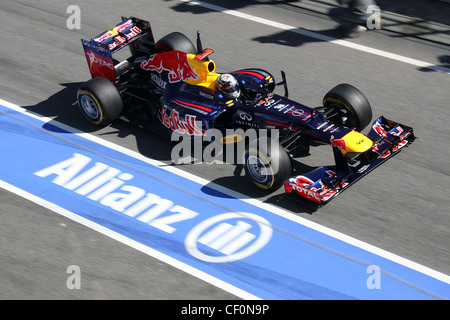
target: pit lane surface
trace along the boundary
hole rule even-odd
[[[304,36],[224,13],[176,1],[147,3],[136,1],[109,7],[80,2],[82,22],[80,30],[67,30],[66,25],[68,3],[9,1],[2,4],[2,26],[8,46],[2,46],[1,98],[136,151],[151,158],[170,162],[170,147],[159,137],[119,121],[107,128],[99,130],[88,126],[72,104],[78,84],[89,78],[79,39],[93,36],[115,24],[119,15],[133,15],[151,20],[156,39],[172,31],[181,30],[193,38],[197,29],[201,30],[204,47],[215,48],[214,59],[220,71],[256,66],[271,70],[276,77],[279,69],[287,70],[291,98],[312,106],[319,104],[324,93],[338,83],[349,82],[361,89],[371,101],[375,116],[381,114],[412,126],[420,139],[409,148],[362,180],[322,209],[314,211],[284,197],[281,190],[269,195],[253,189],[244,177],[234,177],[234,167],[193,165],[180,168],[216,183],[291,211],[299,216],[316,222],[446,274],[450,273],[448,198],[448,150],[446,142],[449,131],[446,125],[449,75]],[[2,235],[2,270],[7,270],[7,276],[2,278],[2,291],[11,298],[64,297],[99,298],[230,298],[234,296],[124,246],[2,190]],[[436,64],[439,57],[448,54],[448,47],[390,37],[387,33],[380,31],[367,34],[353,42]],[[234,8],[251,15],[330,34],[335,27],[334,22],[281,6],[256,5]],[[76,291],[65,288],[67,265],[90,266],[85,290]],[[331,152],[326,148],[315,148],[309,158],[302,159],[303,170],[332,162]],[[26,29],[22,23],[25,19],[28,23]]]

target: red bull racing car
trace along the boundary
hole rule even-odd
[[[321,106],[312,108],[289,99],[284,72],[280,83],[276,83],[271,73],[258,68],[252,68],[221,73],[216,72],[216,65],[210,57],[214,50],[203,48],[198,34],[196,47],[183,33],[173,32],[156,41],[149,22],[135,17],[123,18],[114,28],[82,42],[92,79],[82,84],[78,90],[77,99],[82,114],[94,125],[106,126],[121,115],[138,123],[157,123],[162,131],[192,136],[206,136],[212,129],[224,131],[229,129],[277,131],[279,148],[272,148],[266,143],[253,148],[247,143],[242,160],[246,174],[257,187],[273,190],[284,185],[286,193],[319,205],[323,205],[413,141],[415,137],[411,127],[380,117],[373,122],[371,107],[365,96],[356,88],[348,84],[339,84],[326,93]],[[329,144],[333,150],[335,163],[304,174],[295,174],[293,158],[313,146]],[[122,61],[113,60],[113,54],[126,47],[130,49],[131,55]],[[285,95],[280,95],[273,93],[277,85],[284,85]],[[359,133],[370,124],[370,131],[365,135]]]

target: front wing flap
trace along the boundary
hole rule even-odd
[[[408,126],[389,120],[382,116],[373,122],[370,132],[366,135],[373,141],[373,145],[368,151],[361,153],[349,153],[345,154],[337,147],[333,147],[336,166],[324,166],[303,175],[293,177],[284,183],[286,193],[302,199],[306,199],[320,205],[324,205],[351,185],[400,151],[406,146],[413,142],[415,138],[412,128]]]

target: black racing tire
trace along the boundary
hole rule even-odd
[[[344,83],[336,86],[329,91],[323,98],[323,105],[327,113],[331,109],[337,110],[339,115],[329,120],[346,126],[357,131],[361,131],[372,121],[372,111],[371,106],[368,100],[360,90],[349,84]],[[339,123],[341,116],[345,116],[348,120],[344,123]]]
[[[156,48],[157,52],[164,52],[176,50],[184,52],[191,54],[196,54],[197,50],[196,48],[189,38],[188,38],[183,34],[179,32],[173,32],[168,34],[156,42]]]
[[[279,143],[277,148],[272,149],[270,139],[267,142],[267,147],[261,147],[261,139],[265,139],[265,137],[257,139],[256,143],[250,143],[246,148],[243,161],[245,173],[255,186],[265,190],[275,190],[282,186],[284,182],[290,178],[293,170],[292,163],[289,155],[283,147]]]
[[[123,107],[123,103],[121,95],[115,85],[109,80],[103,77],[95,77],[84,83],[79,88],[77,94],[77,100],[81,111],[87,120],[93,124],[100,126],[107,126],[121,114]]]

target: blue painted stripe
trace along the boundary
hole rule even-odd
[[[0,149],[2,153],[0,160],[0,179],[8,183],[88,219],[263,299],[421,299],[450,298],[450,288],[449,284],[293,221],[267,210],[211,189],[205,186],[57,127],[0,105]],[[66,187],[96,165],[120,172],[84,196],[81,191],[107,170],[101,172],[72,190]],[[371,278],[370,264],[381,268],[380,288],[368,289]],[[139,204],[149,195],[158,201],[161,212],[150,211],[154,206],[139,210]],[[51,167],[73,158],[85,160],[85,164],[76,170],[74,165],[56,168]],[[58,177],[68,176],[69,167],[77,173],[63,185],[56,184]],[[137,198],[119,210],[125,195],[131,194],[131,189],[135,192]],[[208,259],[227,259],[233,251],[238,260],[227,262],[215,262]],[[118,187],[102,194],[100,188],[117,183]],[[247,250],[251,255],[239,257],[239,253]],[[251,251],[260,241],[261,245],[255,252]],[[134,216],[128,211],[134,205]],[[184,220],[166,220],[178,217]],[[265,234],[267,243],[260,238]]]

